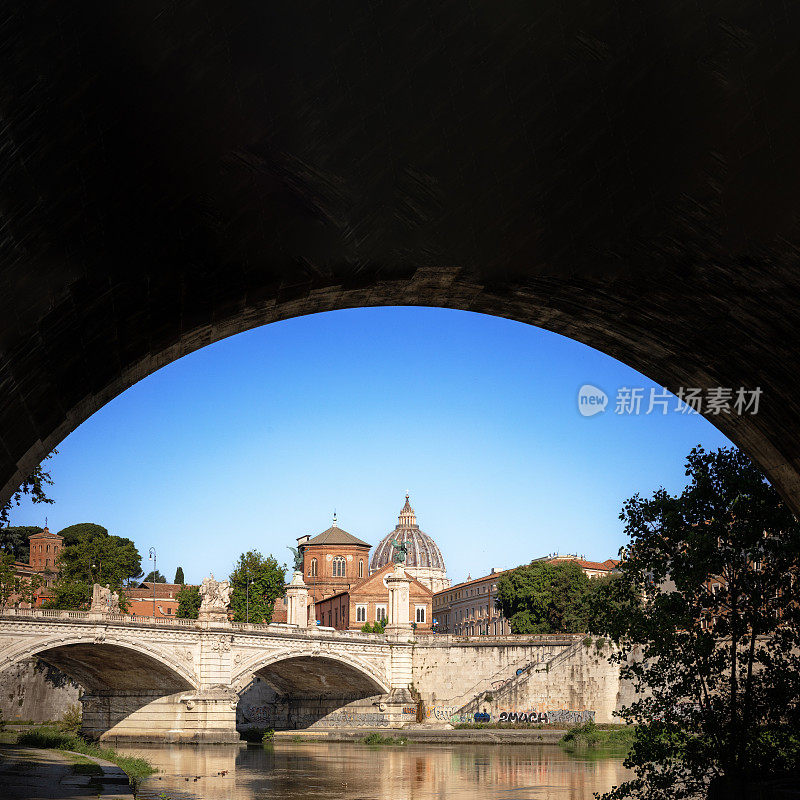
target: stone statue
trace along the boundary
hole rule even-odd
[[[406,561],[407,551],[407,543],[404,541],[399,543],[397,539],[393,539],[392,544],[394,551],[392,558],[393,563],[398,564],[402,564]]]
[[[292,552],[294,561],[294,570],[301,572],[303,571],[303,556],[299,548],[289,547],[287,548]]]
[[[103,586],[99,584],[94,584],[90,612],[95,613],[120,613],[119,596],[118,592],[112,592],[109,585]]]
[[[199,589],[199,593],[201,597],[201,602],[200,611],[226,611],[230,603],[231,587],[229,581],[216,581],[212,572],[211,576],[204,578]]]

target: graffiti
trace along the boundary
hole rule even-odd
[[[484,713],[476,712],[473,716],[474,722],[479,723],[487,723],[491,721],[491,717],[489,713]]]
[[[386,714],[374,713],[359,713],[342,711],[344,712],[334,712],[313,723],[310,727],[389,727],[389,721]]]
[[[500,713],[498,721],[502,723],[562,724],[580,724],[590,721],[594,721],[596,712],[592,710],[579,710],[553,709],[545,711],[539,711],[535,710],[519,712],[511,711],[504,711]]]
[[[402,710],[402,714],[405,715],[416,715],[416,708],[414,707],[404,707]]]

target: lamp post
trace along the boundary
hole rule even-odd
[[[246,622],[249,623],[249,581],[250,583],[249,565],[246,572]]]
[[[153,581],[153,617],[156,618],[156,582],[157,570],[156,551],[154,547],[149,548],[149,558],[153,563],[153,571],[152,575]]]

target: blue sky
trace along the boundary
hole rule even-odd
[[[614,398],[619,387],[656,387],[639,373],[582,344],[524,324],[467,312],[421,308],[380,308],[332,312],[275,323],[222,341],[163,368],[108,404],[63,441],[51,463],[53,506],[24,505],[12,515],[12,524],[42,524],[47,514],[52,531],[77,522],[96,522],[136,542],[148,571],[147,549],[157,547],[159,568],[170,581],[178,564],[193,583],[210,572],[227,576],[240,551],[256,548],[286,562],[297,537],[327,529],[335,508],[341,527],[373,544],[393,528],[408,489],[421,527],[438,542],[454,582],[552,552],[576,552],[598,561],[615,555],[624,540],[618,515],[623,501],[637,491],[646,494],[662,485],[675,492],[685,484],[683,460],[693,445],[724,446],[730,442],[702,417],[675,413],[615,415]],[[577,410],[578,387],[588,383],[605,390],[611,398],[607,411],[586,419]]]

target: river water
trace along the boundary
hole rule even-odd
[[[631,775],[622,765],[622,758],[598,758],[570,754],[554,745],[443,745],[371,746],[349,743],[296,743],[280,741],[272,746],[183,746],[123,748],[126,753],[142,755],[162,771],[146,780],[140,796],[154,800],[189,800],[258,800],[262,798],[348,800],[420,800],[450,798],[461,800],[591,800],[594,791],[605,791]]]

